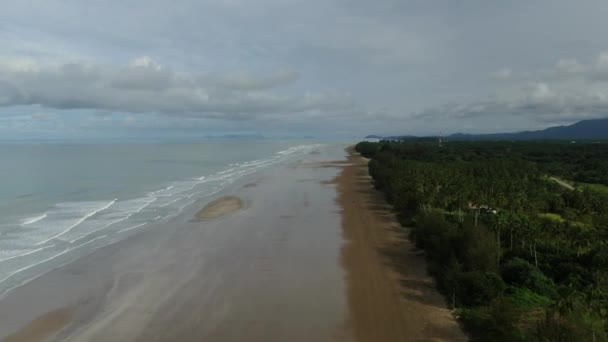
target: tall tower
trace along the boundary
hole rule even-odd
[[[440,134],[438,138],[438,147],[442,147],[442,132],[440,132]]]

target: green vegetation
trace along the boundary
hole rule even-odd
[[[600,184],[580,183],[576,184],[580,189],[587,190],[608,194],[608,185]]]
[[[564,220],[559,214],[551,213],[538,213],[539,217],[551,220],[559,223],[563,223],[564,221]]]
[[[412,141],[382,141],[378,143],[363,142],[357,145],[357,151],[371,159],[369,167],[375,186],[384,193],[402,219],[410,228],[410,235],[417,246],[425,251],[431,272],[435,276],[439,288],[456,311],[475,341],[608,341],[608,193],[580,185],[577,190],[569,190],[548,179],[547,175],[588,183],[608,185],[608,144],[545,142],[449,142],[440,147],[432,140]]]

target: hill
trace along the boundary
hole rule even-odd
[[[550,127],[544,130],[516,132],[512,133],[480,134],[469,134],[457,133],[446,137],[453,140],[564,140],[587,139],[608,140],[608,118],[603,119],[583,120],[571,125]],[[389,139],[411,139],[411,136],[399,136],[397,137],[386,137]]]
[[[450,138],[461,139],[502,139],[523,140],[546,139],[554,139],[558,140],[563,139],[608,139],[608,119],[597,119],[593,120],[584,120],[568,126],[557,126],[548,128],[543,130],[533,131],[526,131],[514,133],[484,134],[475,135],[461,134],[454,134],[449,136]]]

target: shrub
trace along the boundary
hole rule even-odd
[[[498,274],[491,272],[472,271],[470,272],[461,273],[458,277],[458,281],[457,294],[459,301],[465,305],[470,306],[483,305],[487,304],[502,294],[507,287]]]
[[[527,288],[542,296],[553,299],[557,297],[556,285],[539,270],[531,264],[525,260],[520,258],[513,258],[501,266],[502,279],[508,284],[517,287],[522,287]]]

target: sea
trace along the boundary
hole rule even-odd
[[[266,168],[300,158],[324,146],[314,141],[225,139],[193,143],[118,143],[0,142],[0,298],[11,290],[53,269],[82,257],[101,247],[112,244],[144,231],[153,224],[168,222],[196,201],[214,196],[231,184]]]

